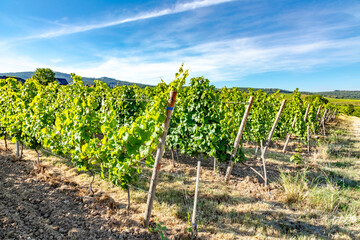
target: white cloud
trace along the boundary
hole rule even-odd
[[[243,38],[199,44],[191,47],[175,50],[162,51],[143,56],[141,52],[121,53],[121,57],[113,55],[104,56],[102,60],[97,62],[85,62],[75,65],[59,59],[52,59],[49,63],[40,62],[28,57],[17,56],[1,47],[6,58],[0,58],[0,72],[32,70],[38,67],[49,67],[54,70],[68,73],[72,72],[85,77],[100,77],[105,76],[133,82],[152,84],[158,84],[162,78],[169,83],[172,79],[183,61],[186,67],[190,69],[191,76],[204,76],[212,81],[231,81],[238,80],[247,75],[272,71],[308,71],[320,66],[332,66],[360,62],[360,37],[354,37],[345,39],[323,40],[316,40],[310,35],[297,41],[289,40],[289,35],[276,35],[272,34],[250,38]]]
[[[258,38],[247,38],[203,44],[188,48],[169,52],[158,53],[157,56],[109,57],[97,64],[93,64],[74,69],[65,67],[61,69],[66,72],[75,72],[80,75],[97,77],[106,76],[129,81],[142,83],[155,84],[159,82],[161,77],[167,82],[172,80],[175,73],[183,61],[185,64],[185,68],[189,68],[192,76],[199,76],[203,75],[213,81],[228,81],[239,80],[244,76],[250,74],[272,71],[293,71],[310,70],[316,67],[324,65],[329,65],[346,64],[356,62],[360,62],[360,36],[348,39],[311,42],[289,44],[267,47],[261,46]],[[155,62],[153,58],[165,59],[161,61]],[[265,37],[262,41],[266,41]]]

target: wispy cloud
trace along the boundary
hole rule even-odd
[[[41,34],[29,36],[22,39],[33,39],[52,38],[61,36],[66,35],[78,33],[109,27],[137,21],[159,17],[174,14],[193,10],[229,2],[236,1],[234,0],[200,0],[186,3],[179,3],[171,8],[167,8],[155,11],[141,13],[133,17],[125,18],[121,18],[110,21],[100,23],[85,25],[69,25],[65,27],[58,29],[46,32]]]
[[[278,39],[275,44],[269,46],[264,44],[272,39],[275,35],[264,35],[259,37],[247,38],[241,38],[200,44],[187,48],[157,53],[153,55],[124,55],[124,57],[107,55],[101,61],[93,62],[86,62],[76,65],[60,63],[55,59],[45,64],[26,57],[13,56],[0,61],[0,72],[17,71],[25,69],[32,70],[38,67],[49,67],[57,71],[68,72],[74,72],[82,76],[91,77],[100,77],[105,76],[140,83],[157,84],[161,79],[170,82],[181,63],[185,62],[185,67],[190,69],[191,76],[199,76],[203,75],[213,82],[220,81],[229,81],[240,80],[246,75],[274,71],[309,71],[322,66],[331,66],[360,62],[360,37],[354,37],[345,39],[323,40],[302,39],[302,42],[286,42],[286,38]]]
[[[320,66],[337,65],[360,62],[360,37],[356,37],[347,39],[312,41],[297,43],[280,44],[275,46],[262,46],[262,43],[267,41],[272,35],[253,38],[241,38],[233,40],[207,43],[179,50],[172,51],[149,56],[105,57],[103,61],[76,68],[68,67],[61,68],[62,71],[71,72],[75,71],[77,73],[84,76],[100,77],[105,75],[114,78],[136,82],[154,84],[158,83],[162,78],[168,82],[172,80],[174,74],[182,62],[185,62],[185,67],[190,69],[192,76],[199,76],[203,75],[208,78],[213,82],[218,81],[229,81],[238,80],[247,75],[272,71],[308,71]],[[163,59],[155,62],[154,59]]]

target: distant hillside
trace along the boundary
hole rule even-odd
[[[334,90],[336,91],[318,92],[306,92],[302,91],[301,94],[310,95],[321,95],[325,97],[339,99],[360,99],[360,91],[356,91],[338,90]],[[281,89],[273,88],[252,88],[256,91],[260,89],[267,93],[274,93],[279,90],[280,90],[280,93],[292,93],[292,91],[285,90]],[[238,88],[242,91],[248,92],[248,88]]]
[[[149,85],[124,81],[106,77],[96,78],[92,78],[82,77],[84,84],[88,84],[90,85],[94,84],[94,80],[100,80],[106,83],[111,87],[113,87],[116,85],[131,85],[135,84],[141,87],[152,86],[150,85]],[[35,72],[12,72],[8,73],[0,73],[0,76],[10,76],[19,77],[26,80],[27,79],[31,78],[34,73]],[[70,83],[72,82],[72,78],[71,78],[70,74],[58,72],[55,72],[55,77],[58,78],[64,78]]]
[[[321,95],[325,97],[331,98],[342,99],[360,99],[360,91],[352,91],[338,90],[334,90],[336,91],[318,92],[302,92],[303,94],[314,95]]]

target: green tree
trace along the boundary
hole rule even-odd
[[[354,116],[360,117],[360,108],[359,108],[355,109],[355,111],[351,114]]]
[[[32,78],[37,80],[40,84],[45,85],[45,86],[52,82],[54,82],[56,81],[55,74],[51,69],[47,68],[37,68]]]
[[[354,105],[353,104],[349,104],[345,106],[347,107],[344,108],[344,112],[349,115],[351,115],[355,110]]]

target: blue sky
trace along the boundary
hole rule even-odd
[[[55,71],[66,72],[88,77],[112,77],[117,79],[150,84],[156,84],[162,79],[169,83],[183,61],[193,77],[203,76],[209,79],[216,87],[273,87],[292,90],[297,87],[305,91],[344,90],[360,90],[360,1],[312,1],[202,0],[129,1],[71,0],[0,0],[0,53],[0,72],[32,71],[39,67],[49,67]]]

